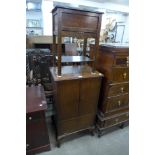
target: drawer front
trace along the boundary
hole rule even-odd
[[[109,84],[108,87],[108,92],[107,96],[113,96],[120,95],[126,93],[130,92],[129,91],[129,83],[122,83],[124,84],[120,83],[122,84]]]
[[[113,66],[114,65],[116,67],[128,67],[129,65],[129,56],[127,55],[118,55],[120,56],[116,56],[114,62]]]
[[[93,126],[95,119],[95,115],[93,114],[89,114],[91,115],[84,115],[79,117],[73,118],[69,120],[66,120],[58,122],[58,127],[57,125],[58,131],[58,136],[65,134],[67,134],[80,130],[88,128],[91,126]]]
[[[128,106],[129,100],[128,94],[124,94],[126,95],[123,95],[115,97],[107,98],[105,103],[106,107],[104,111],[107,112],[113,111],[119,109],[120,108],[124,108],[122,107]]]
[[[122,122],[124,122],[128,120],[129,120],[129,113],[126,113],[115,117],[104,120],[102,121],[99,117],[97,120],[97,124],[98,124],[100,128],[110,127],[111,126],[116,125]]]
[[[120,116],[118,116],[114,118],[109,119],[104,121],[104,127],[107,127],[115,125],[128,120],[129,118],[129,114],[127,113],[125,114],[124,114]]]
[[[62,30],[80,31],[90,32],[94,32],[98,29],[98,25],[99,17],[97,16],[91,16],[86,14],[82,14],[72,13],[74,12],[69,13],[64,12],[62,15]]]
[[[129,81],[129,69],[126,67],[122,68],[112,68],[112,74],[113,72],[112,81],[115,82],[125,82]]]

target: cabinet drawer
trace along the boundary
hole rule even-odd
[[[107,96],[113,96],[120,95],[126,93],[128,93],[129,89],[129,83],[122,83],[120,84],[109,84],[108,87],[108,92]]]
[[[129,81],[129,69],[126,67],[122,68],[112,68],[112,74],[113,72],[112,81],[115,82],[124,82]]]
[[[58,135],[68,134],[69,133],[76,132],[76,131],[88,128],[91,126],[93,126],[95,118],[95,114],[88,114],[90,115],[85,115],[70,119],[71,120],[67,120],[61,121],[59,122],[57,127],[58,129]]]
[[[129,56],[127,55],[118,55],[120,56],[116,56],[114,62],[113,66],[118,67],[128,67],[129,65]]]
[[[106,120],[105,119],[104,126],[105,127],[107,127],[112,126],[116,124],[118,124],[129,119],[129,114],[127,113],[125,114],[124,114],[120,116]]]
[[[105,102],[105,106],[104,111],[107,112],[113,111],[118,109],[121,108],[122,108],[128,105],[129,101],[129,99],[128,94],[125,94],[120,96],[107,98]]]
[[[62,30],[65,30],[70,31],[68,30],[75,31],[80,31],[91,32],[95,32],[98,28],[98,22],[99,18],[98,15],[94,14],[96,15],[93,14],[93,16],[90,14],[79,14],[79,12],[77,11],[73,11],[71,12],[63,12],[62,17]]]
[[[127,121],[129,118],[129,113],[126,113],[121,115],[111,118],[101,121],[98,117],[98,125],[102,128],[108,127],[119,124],[119,123]]]
[[[34,113],[30,113],[26,114],[26,121],[27,123],[33,121],[41,119],[45,117],[44,114],[44,112],[32,112]]]

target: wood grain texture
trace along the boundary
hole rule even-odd
[[[43,88],[42,86],[34,86],[30,87],[26,87],[26,113],[30,113],[32,112],[39,111],[47,109],[47,104]]]
[[[126,46],[125,48],[110,46],[99,46],[99,50],[98,50],[96,67],[98,71],[104,74],[104,77],[102,81],[100,94],[99,107],[99,114],[97,118],[97,126],[98,126],[103,129],[109,127],[128,121],[129,100],[129,94],[128,96],[129,90],[129,50]],[[91,45],[91,49],[95,48],[93,47],[95,46]],[[93,50],[90,51],[93,52]]]
[[[101,78],[104,76],[100,73],[86,64],[86,62],[91,61],[95,61],[96,56],[97,55],[93,54],[93,60],[85,57],[72,57],[73,59],[68,58],[70,57],[63,57],[62,53],[60,48],[58,48],[58,58],[57,63],[58,67],[54,67],[50,68],[51,77],[54,84],[54,90],[55,88],[54,97],[56,110],[57,114],[55,118],[56,119],[57,133],[57,139],[59,140],[64,137],[73,133],[88,129],[92,129],[92,126],[94,126],[95,114],[96,114],[99,95]],[[88,38],[95,38],[96,42],[96,50],[98,49],[99,43],[98,44],[102,13],[94,12],[62,7],[55,7],[52,11],[53,16],[55,16],[54,20],[54,29],[53,34],[58,36],[58,45],[62,45],[61,44],[60,38],[65,37],[74,37],[84,39],[84,51],[83,56],[85,56],[85,52]],[[74,65],[76,66],[62,66],[63,61],[72,62],[81,62],[84,64],[80,66]]]
[[[27,90],[26,101],[26,109],[27,107],[26,116],[26,154],[28,155],[38,153],[45,151],[50,150],[50,145],[47,127],[46,125],[45,116],[44,110],[47,108],[47,104],[45,98],[44,90],[42,86],[34,86],[32,87],[27,87],[26,92]]]
[[[56,119],[57,125],[58,139],[73,132],[77,132],[77,131],[85,129],[90,128],[94,125],[95,115],[96,114],[99,95],[100,88],[101,76],[93,76],[89,73],[89,77],[85,78],[70,79],[60,80],[54,80],[54,78],[52,78],[54,83],[55,88],[55,93],[54,97],[56,110],[57,114]]]

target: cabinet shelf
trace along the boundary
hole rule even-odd
[[[70,63],[77,62],[91,62],[94,60],[92,59],[91,59],[85,56],[62,56],[61,59],[61,63],[67,63],[72,62]],[[56,60],[58,60],[58,56],[56,56]]]

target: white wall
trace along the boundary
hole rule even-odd
[[[129,38],[128,40],[129,34],[129,21],[128,23],[129,19],[129,17],[130,16],[119,13],[106,13],[102,15],[102,20],[101,29],[105,29],[106,23],[107,23],[106,19],[109,17],[111,17],[117,20],[115,21],[118,22],[125,22],[121,24],[124,25],[125,25],[124,33],[123,37],[123,41],[121,42],[125,43],[123,42],[128,42]],[[122,34],[121,30],[120,33],[118,30],[117,35],[120,35],[120,39],[122,35]],[[118,40],[120,40],[119,38]]]
[[[42,12],[40,11],[35,11],[37,12],[33,11],[27,11],[26,14],[26,19],[39,20],[40,20],[40,27],[43,27],[42,14]],[[35,35],[36,34],[42,35],[43,33],[43,29],[41,28],[26,28],[26,32],[27,30],[26,34],[30,34],[30,33],[33,29]]]
[[[44,29],[43,30],[43,35],[52,35],[52,14],[51,12],[53,8],[53,2],[59,2],[68,3],[76,5],[84,5],[92,7],[96,7],[100,10],[104,12],[106,12],[106,9],[111,10],[117,11],[124,12],[128,13],[129,11],[128,7],[126,6],[121,5],[117,4],[109,3],[108,2],[102,3],[91,2],[87,0],[42,0],[42,16],[43,20],[42,24]],[[125,29],[123,42],[126,42],[124,41],[128,40],[128,16],[125,16],[118,14],[112,16],[115,16],[117,19],[117,21],[125,21],[126,23],[126,27]],[[107,18],[107,14],[105,13],[102,18],[102,24],[101,28],[104,28],[106,19]],[[33,18],[35,17],[36,19],[41,18],[33,12]],[[27,14],[27,18],[31,18],[31,15]]]
[[[129,16],[126,16],[126,22],[125,20],[126,24],[124,35],[123,42],[129,42]]]
[[[53,1],[49,0],[48,1],[46,0],[42,0],[42,5],[43,19],[43,23],[44,29],[43,34],[46,35],[52,35],[52,13],[51,12],[53,8]]]

